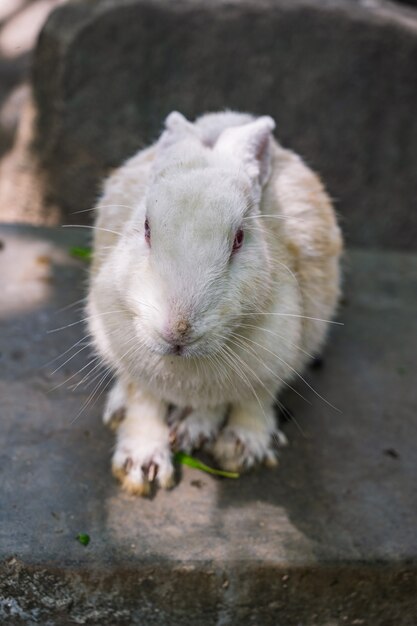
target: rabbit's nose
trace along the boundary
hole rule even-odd
[[[176,332],[180,335],[185,335],[189,329],[190,325],[188,321],[184,319],[181,319],[176,322],[175,327]]]
[[[177,345],[184,345],[190,338],[186,335],[190,335],[191,325],[185,318],[181,318],[168,325],[161,334],[164,340],[169,343]]]

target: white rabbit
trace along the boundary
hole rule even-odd
[[[339,298],[339,260],[343,244],[332,206],[317,176],[294,153],[284,149],[271,137],[275,124],[270,116],[258,117],[231,112],[207,114],[192,124],[176,111],[168,116],[162,136],[154,145],[139,152],[109,177],[98,205],[88,304],[89,327],[97,350],[116,375],[116,383],[109,394],[104,416],[105,423],[123,410],[124,418],[118,426],[112,470],[129,493],[147,494],[153,482],[167,488],[173,486],[172,439],[178,448],[188,452],[205,442],[222,468],[241,471],[259,463],[276,463],[275,440],[281,439],[273,409],[275,395],[297,378],[310,356],[319,354],[329,325]]]

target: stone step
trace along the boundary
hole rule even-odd
[[[410,626],[417,625],[417,457],[414,449],[417,435],[417,397],[415,381],[417,322],[417,254],[350,250],[345,257],[345,298],[339,314],[344,326],[333,326],[322,368],[309,369],[304,376],[316,393],[300,380],[297,389],[305,398],[290,394],[284,399],[295,419],[283,425],[290,443],[283,451],[277,470],[262,469],[235,480],[217,479],[193,469],[181,467],[178,486],[170,492],[158,492],[153,499],[137,499],[122,493],[109,471],[113,435],[101,424],[102,390],[89,402],[89,396],[99,379],[89,389],[83,381],[91,357],[79,342],[86,334],[79,301],[84,295],[87,264],[70,256],[69,247],[86,243],[85,230],[0,226],[0,395],[1,399],[0,526],[0,622],[7,624],[96,624],[229,625],[328,626],[351,624]],[[75,536],[87,532],[91,539],[88,546],[80,545]]]

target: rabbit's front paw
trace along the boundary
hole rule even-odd
[[[213,455],[223,469],[230,471],[240,472],[245,471],[257,464],[263,463],[270,467],[278,465],[276,446],[277,441],[281,438],[281,433],[271,433],[267,431],[250,430],[246,427],[238,425],[227,426],[220,434],[211,451]]]
[[[126,402],[127,402],[125,390],[120,381],[116,381],[107,396],[103,414],[103,421],[105,425],[110,427],[114,431],[116,431],[118,427],[125,417],[126,411]]]
[[[190,454],[193,450],[201,448],[212,443],[218,432],[224,417],[224,410],[215,411],[209,410],[189,410],[182,419],[171,419],[170,439],[172,447],[176,450],[180,450]]]
[[[160,443],[154,444],[150,442],[133,440],[118,443],[112,460],[112,472],[120,480],[123,490],[131,494],[144,496],[149,495],[153,486],[157,484],[161,487],[168,489],[173,487],[175,483],[171,452],[168,445]]]

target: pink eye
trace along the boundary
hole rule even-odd
[[[232,253],[235,253],[242,245],[244,238],[244,233],[242,229],[238,229],[235,235],[235,237],[233,242]]]
[[[151,231],[147,217],[145,220],[144,227],[144,233],[145,239],[149,246],[150,246],[151,232]]]

